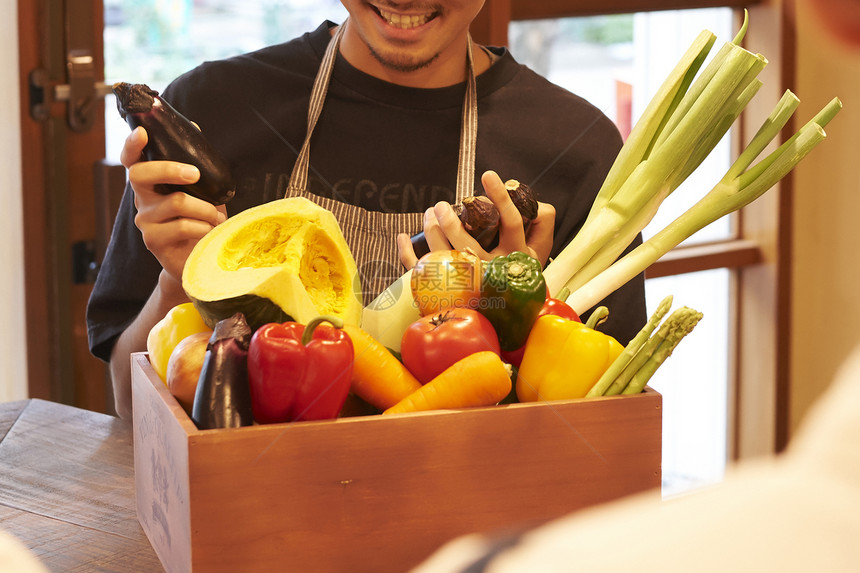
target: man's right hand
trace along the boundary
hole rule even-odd
[[[128,170],[129,181],[133,190],[136,209],[135,224],[141,232],[146,247],[157,259],[167,273],[176,281],[180,283],[185,262],[196,243],[216,225],[226,220],[226,209],[223,205],[216,207],[205,201],[181,192],[176,192],[164,195],[155,190],[156,184],[187,184],[198,181],[200,174],[196,166],[170,161],[141,161],[142,152],[148,140],[146,131],[141,127],[136,127],[126,140],[119,159]]]
[[[181,279],[183,268],[192,249],[203,236],[226,219],[226,209],[222,206],[217,207],[182,192],[163,195],[154,190],[157,184],[191,184],[199,178],[199,171],[194,166],[168,161],[141,161],[143,149],[147,142],[147,133],[139,126],[127,138],[120,156],[122,164],[127,168],[129,181],[133,190],[136,210],[135,224],[141,232],[147,249],[155,256],[163,268],[156,287],[135,319],[118,338],[111,353],[110,370],[114,393],[116,411],[120,417],[130,419],[132,412],[130,358],[131,353],[145,350],[148,332],[172,307],[188,300],[182,288]]]

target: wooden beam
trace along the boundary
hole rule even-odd
[[[741,240],[728,240],[718,242],[678,247],[669,252],[646,270],[646,278],[654,278],[720,268],[738,268],[759,263],[762,259],[760,248],[756,242]]]
[[[761,244],[762,264],[740,269],[738,273],[738,325],[734,353],[737,357],[734,374],[736,383],[733,456],[740,459],[770,454],[783,449],[787,441],[789,397],[792,268],[791,211],[794,175],[790,172],[768,192],[741,211],[739,230],[741,238]],[[749,141],[787,88],[793,88],[796,60],[792,13],[793,0],[779,0],[762,3],[749,11],[752,25],[744,40],[744,47],[754,52],[765,54],[771,62],[760,77],[765,84],[741,116],[741,135],[744,142]],[[782,132],[782,141],[797,129],[792,118]]]
[[[760,0],[729,0],[725,1],[713,0],[603,0],[599,2],[592,0],[511,0],[511,20],[523,20],[583,16],[616,13],[627,13],[666,10],[717,7],[741,8],[760,3]]]
[[[486,0],[481,11],[473,22],[470,30],[475,42],[483,45],[506,46],[508,42],[508,28],[511,18],[511,0]]]

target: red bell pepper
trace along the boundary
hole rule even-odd
[[[562,300],[555,298],[547,297],[544,304],[539,312],[538,317],[546,315],[552,315],[561,317],[578,322],[581,322],[580,318],[576,312],[566,303]],[[525,350],[525,344],[521,347],[511,351],[503,351],[499,354],[506,362],[518,368],[521,364]]]
[[[319,420],[336,418],[345,402],[351,383],[354,355],[351,339],[342,328],[343,322],[337,317],[318,317],[305,326],[297,322],[271,323],[261,326],[252,336],[248,358],[248,368],[252,407],[255,420],[262,424],[306,420]]]

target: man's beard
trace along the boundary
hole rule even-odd
[[[438,53],[426,60],[417,61],[404,58],[388,58],[376,51],[373,47],[369,46],[371,55],[383,66],[388,69],[395,71],[408,73],[417,71],[425,68],[431,65],[438,57]]]

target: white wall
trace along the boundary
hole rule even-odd
[[[17,16],[17,3],[12,1],[0,2],[0,127],[0,155],[4,160],[0,173],[0,262],[3,270],[0,274],[0,402],[22,399],[27,397],[26,331],[24,301],[24,280],[22,226],[22,184],[21,169],[19,74]]]

